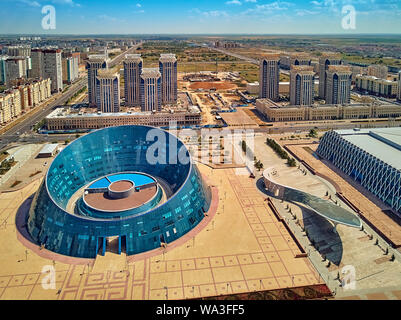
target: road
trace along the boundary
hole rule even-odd
[[[238,59],[246,61],[246,62],[254,64],[259,65],[259,60],[251,58],[246,56],[231,52],[227,50],[216,48],[215,48],[211,46],[207,48],[224,54],[238,58]],[[290,74],[289,70],[280,69],[280,73],[288,75]]]
[[[34,143],[41,142],[45,142],[51,139],[52,141],[59,139],[55,136],[47,137],[46,135],[34,134],[31,129],[35,124],[43,119],[55,109],[61,105],[63,105],[80,90],[87,85],[87,75],[72,85],[69,89],[58,98],[39,111],[15,125],[0,136],[0,151],[2,151],[10,145],[10,144],[18,142],[29,142]],[[139,43],[119,55],[109,62],[109,67],[113,67],[120,64],[126,54],[132,53],[143,43]],[[62,139],[65,139],[66,135],[61,135]]]

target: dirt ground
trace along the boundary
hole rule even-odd
[[[208,90],[212,88],[214,88],[217,90],[232,90],[237,88],[237,86],[235,84],[227,82],[195,82],[190,84],[189,88],[193,90],[199,89],[203,89]]]

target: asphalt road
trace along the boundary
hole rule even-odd
[[[260,61],[249,57],[231,52],[227,50],[215,48],[213,47],[208,47],[212,50],[214,50],[221,53],[238,58],[238,59],[246,61],[246,62],[254,64],[259,65]],[[290,74],[289,70],[280,69],[280,73],[282,73],[288,75]]]
[[[6,149],[10,144],[18,142],[27,143],[34,143],[52,141],[60,139],[68,139],[66,135],[56,135],[48,136],[41,134],[36,134],[31,131],[32,127],[51,113],[55,109],[60,106],[65,104],[70,98],[87,85],[87,75],[73,84],[72,84],[68,91],[61,95],[61,96],[38,112],[28,117],[8,130],[0,136],[0,151]],[[113,67],[121,63],[124,58],[125,54],[133,53],[141,43],[116,56],[109,64],[109,67]]]

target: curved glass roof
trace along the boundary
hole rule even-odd
[[[284,189],[284,191],[281,196],[283,200],[288,201],[294,202],[298,202],[303,204],[316,213],[321,216],[333,222],[357,228],[361,227],[361,221],[356,215],[349,211],[331,202],[321,198],[305,192],[286,186],[280,184],[273,180],[269,169],[266,169],[263,174],[264,178],[269,180],[272,183]]]

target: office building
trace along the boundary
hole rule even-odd
[[[329,66],[337,65],[341,65],[342,61],[340,56],[336,54],[327,54],[327,53],[322,55],[319,59],[319,97],[323,99],[326,99],[326,72]]]
[[[159,69],[161,76],[161,84],[162,104],[175,104],[177,101],[177,60],[174,54],[161,54],[159,61]]]
[[[295,121],[335,120],[348,119],[390,118],[401,117],[401,105],[389,103],[367,104],[346,104],[342,105],[336,104],[331,105],[325,104],[307,106],[291,105],[280,105],[268,99],[258,99],[256,102],[256,108],[267,120],[272,122]]]
[[[352,72],[350,68],[346,66],[340,65],[336,66],[330,65],[326,72],[326,104],[350,104],[350,96],[352,77]]]
[[[140,89],[141,101],[141,111],[161,111],[162,100],[161,85],[161,75],[159,69],[155,68],[143,68],[141,75],[141,85]]]
[[[120,82],[119,84],[120,77],[119,73],[115,71],[108,69],[100,69],[97,71],[96,84],[96,96],[97,94],[96,103],[99,112],[105,113],[120,112]]]
[[[313,67],[309,66],[299,65],[298,66],[292,65],[290,72],[290,103],[293,105],[304,105],[308,106],[313,104],[314,94],[314,74]]]
[[[259,98],[267,98],[276,101],[279,99],[279,75],[280,57],[277,55],[272,55],[261,60],[260,64],[259,77]]]
[[[123,63],[124,67],[124,78],[125,106],[140,106],[141,104],[140,88],[142,68],[143,68],[143,61],[141,58],[140,54],[127,54]]]
[[[149,111],[143,112],[135,112],[103,113],[99,112],[95,113],[90,111],[77,113],[70,109],[60,108],[55,110],[46,117],[46,125],[47,129],[52,131],[75,130],[100,129],[106,127],[122,125],[149,125],[157,127],[168,127],[172,121],[178,126],[196,126],[201,124],[202,118],[200,110],[194,106],[193,106],[186,111],[174,112],[163,111],[155,113]]]

